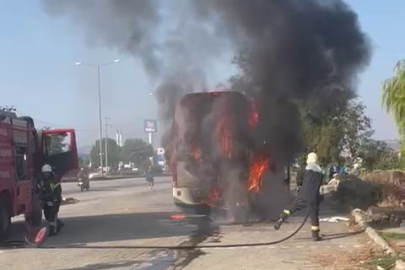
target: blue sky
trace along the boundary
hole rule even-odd
[[[78,131],[79,145],[90,145],[98,135],[96,70],[84,66],[78,67],[73,64],[78,61],[94,63],[107,61],[117,58],[123,59],[121,63],[104,67],[102,71],[103,107],[103,114],[112,118],[109,133],[113,135],[118,128],[123,130],[124,137],[139,137],[148,139],[142,130],[142,119],[156,117],[156,103],[148,93],[154,88],[154,82],[150,81],[143,70],[139,61],[127,55],[106,49],[93,49],[87,46],[80,29],[63,18],[53,18],[43,12],[39,1],[3,1],[0,13],[0,86],[2,97],[1,105],[15,105],[20,114],[34,116],[38,126],[48,125],[54,127],[75,127]],[[358,14],[362,28],[369,36],[374,50],[372,63],[360,77],[358,93],[361,99],[367,107],[367,115],[373,119],[373,126],[376,131],[375,137],[379,139],[393,139],[397,137],[396,128],[390,116],[381,109],[381,82],[392,75],[393,68],[398,59],[405,59],[405,38],[403,34],[403,16],[405,9],[405,1],[399,0],[382,1],[378,0],[349,0],[348,2]],[[229,77],[226,73],[223,78]]]

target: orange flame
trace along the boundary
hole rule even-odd
[[[265,172],[269,169],[269,158],[261,157],[257,158],[255,158],[254,161],[250,167],[249,177],[248,182],[248,190],[251,191],[257,192],[260,190],[262,183],[262,177]]]

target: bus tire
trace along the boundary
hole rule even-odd
[[[3,195],[0,195],[0,241],[2,241],[6,239],[10,236],[11,218],[10,208],[10,204],[7,196]]]
[[[209,216],[211,213],[212,208],[210,206],[203,204],[201,205],[195,206],[194,210],[195,214],[200,215],[204,215]]]

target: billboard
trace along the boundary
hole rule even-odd
[[[157,120],[151,119],[153,120],[149,119],[145,119],[147,120],[144,120],[144,131],[147,133],[156,133],[157,131]]]

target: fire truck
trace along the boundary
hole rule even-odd
[[[39,132],[35,129],[33,119],[29,117],[18,117],[14,112],[6,110],[0,110],[0,240],[4,240],[9,236],[12,217],[24,214],[26,219],[34,225],[40,225],[42,218],[42,208],[37,188],[37,182],[40,176],[41,168],[44,164],[50,164],[53,168],[56,175],[60,178],[69,171],[78,169],[78,159],[75,132],[73,129],[45,130]]]

